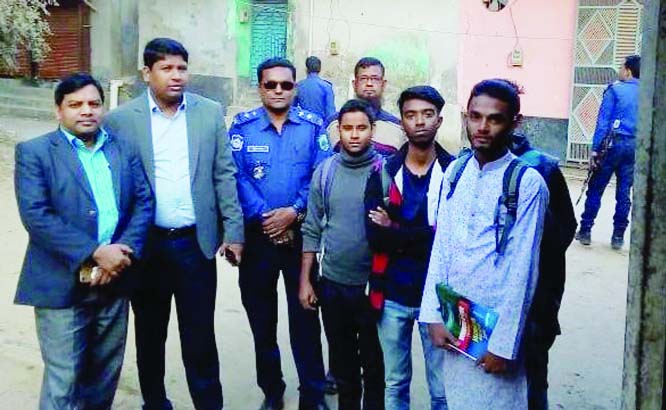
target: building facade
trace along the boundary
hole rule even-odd
[[[322,59],[322,76],[333,82],[338,106],[353,95],[350,84],[354,64],[362,56],[376,56],[385,63],[388,82],[384,105],[387,110],[397,113],[395,102],[401,90],[413,84],[430,84],[441,90],[447,102],[440,140],[454,151],[465,141],[461,131],[461,116],[471,87],[481,79],[493,77],[508,78],[523,86],[524,130],[539,147],[563,160],[585,161],[603,89],[614,80],[624,56],[640,52],[641,1],[632,0],[551,0],[512,1],[498,11],[492,11],[483,0],[420,0],[393,2],[378,0],[231,0],[215,2],[203,0],[166,0],[157,3],[141,0],[139,4],[139,45],[160,34],[181,39],[192,53],[192,71],[201,87],[224,96],[225,103],[241,108],[255,102],[256,66],[265,58],[278,55],[290,58],[297,66],[299,79],[304,76],[304,60],[309,55],[316,55]]]
[[[139,73],[142,63],[142,48],[148,40],[159,36],[172,37],[182,42],[190,52],[190,68],[193,90],[224,103],[230,114],[259,104],[256,88],[256,66],[267,57],[285,56],[297,66],[297,79],[305,77],[304,61],[308,55],[317,55],[322,61],[322,76],[334,84],[337,107],[353,96],[351,85],[354,63],[363,56],[374,56],[384,61],[388,83],[383,108],[397,114],[396,99],[401,90],[414,84],[430,84],[441,91],[447,103],[439,139],[454,153],[465,141],[461,118],[472,86],[483,78],[502,77],[515,81],[524,88],[522,111],[525,116],[523,128],[535,145],[563,160],[586,161],[603,89],[615,79],[625,55],[640,53],[640,33],[643,2],[638,0],[537,0],[504,2],[502,7],[491,7],[485,0],[414,0],[408,1],[354,0],[62,0],[50,17],[54,36],[52,57],[40,67],[39,74],[45,78],[58,78],[64,71],[89,70],[105,81],[116,78],[134,79],[127,96],[135,94],[142,89]]]

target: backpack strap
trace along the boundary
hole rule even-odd
[[[504,255],[508,242],[509,234],[516,221],[518,204],[520,183],[525,172],[530,167],[518,158],[512,160],[504,173],[503,180],[502,196],[500,198],[496,212],[496,252],[500,255]],[[503,207],[507,210],[502,223],[501,218],[501,208]]]
[[[328,220],[329,210],[329,198],[335,172],[339,161],[338,158],[338,154],[336,154],[324,160],[322,164],[322,171],[320,177],[320,187],[322,195],[322,201],[324,209],[324,219],[323,224],[326,225]]]
[[[382,165],[381,169],[379,171],[382,188],[383,201],[383,205],[386,210],[389,204],[389,194],[391,186],[393,179],[386,169],[386,167]],[[382,161],[384,161],[383,159],[382,157]]]
[[[447,201],[451,198],[462,175],[467,164],[472,157],[474,153],[470,150],[463,150],[458,157],[456,161],[453,166],[452,171],[449,176],[450,189],[446,197]],[[441,193],[441,186],[440,191]]]

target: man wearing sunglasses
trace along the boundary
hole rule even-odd
[[[369,103],[373,109],[376,120],[373,141],[377,152],[385,156],[389,156],[396,152],[407,140],[400,124],[400,119],[386,111],[382,109],[382,100],[387,81],[384,77],[385,69],[381,61],[372,57],[363,57],[355,64],[353,85],[356,97]],[[332,146],[336,146],[340,139],[338,129],[337,112],[327,119],[327,128]]]
[[[281,370],[280,353],[276,338],[277,316],[277,282],[281,271],[283,275],[288,306],[291,347],[300,382],[299,409],[304,410],[325,408],[323,400],[324,374],[318,315],[317,311],[302,309],[298,297],[302,242],[300,223],[304,220],[310,181],[314,170],[319,163],[330,155],[329,139],[320,116],[291,105],[295,92],[295,67],[285,58],[270,58],[257,67],[259,91],[263,106],[251,111],[238,114],[234,119],[229,132],[232,151],[239,170],[238,184],[240,201],[244,212],[246,241],[244,255],[240,265],[239,280],[242,302],[247,313],[255,344],[257,382],[266,397],[260,409],[282,409],[284,405],[283,395],[286,387]]]

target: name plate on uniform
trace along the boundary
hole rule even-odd
[[[269,153],[269,146],[265,145],[248,145],[247,148],[247,152],[250,153]]]

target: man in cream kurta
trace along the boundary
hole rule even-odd
[[[475,153],[465,166],[453,194],[447,199],[450,188],[449,177],[455,166],[449,166],[444,176],[437,222],[437,228],[426,281],[419,321],[430,324],[443,323],[435,288],[437,283],[446,282],[456,291],[473,301],[493,308],[500,315],[489,342],[487,356],[504,364],[499,371],[490,371],[491,363],[480,360],[478,364],[454,351],[446,351],[443,372],[449,409],[527,409],[527,387],[524,368],[520,355],[522,331],[537,281],[539,247],[548,195],[545,183],[536,170],[526,169],[518,190],[519,197],[515,225],[511,228],[504,255],[499,255],[496,247],[495,210],[501,195],[504,172],[515,156],[500,146],[483,147],[490,140],[503,138],[501,134],[487,136],[476,128],[471,128],[468,121],[468,128]],[[478,151],[485,151],[486,161],[478,161]],[[471,116],[475,98],[474,91],[468,109]],[[518,114],[509,110],[508,118],[514,118]]]

